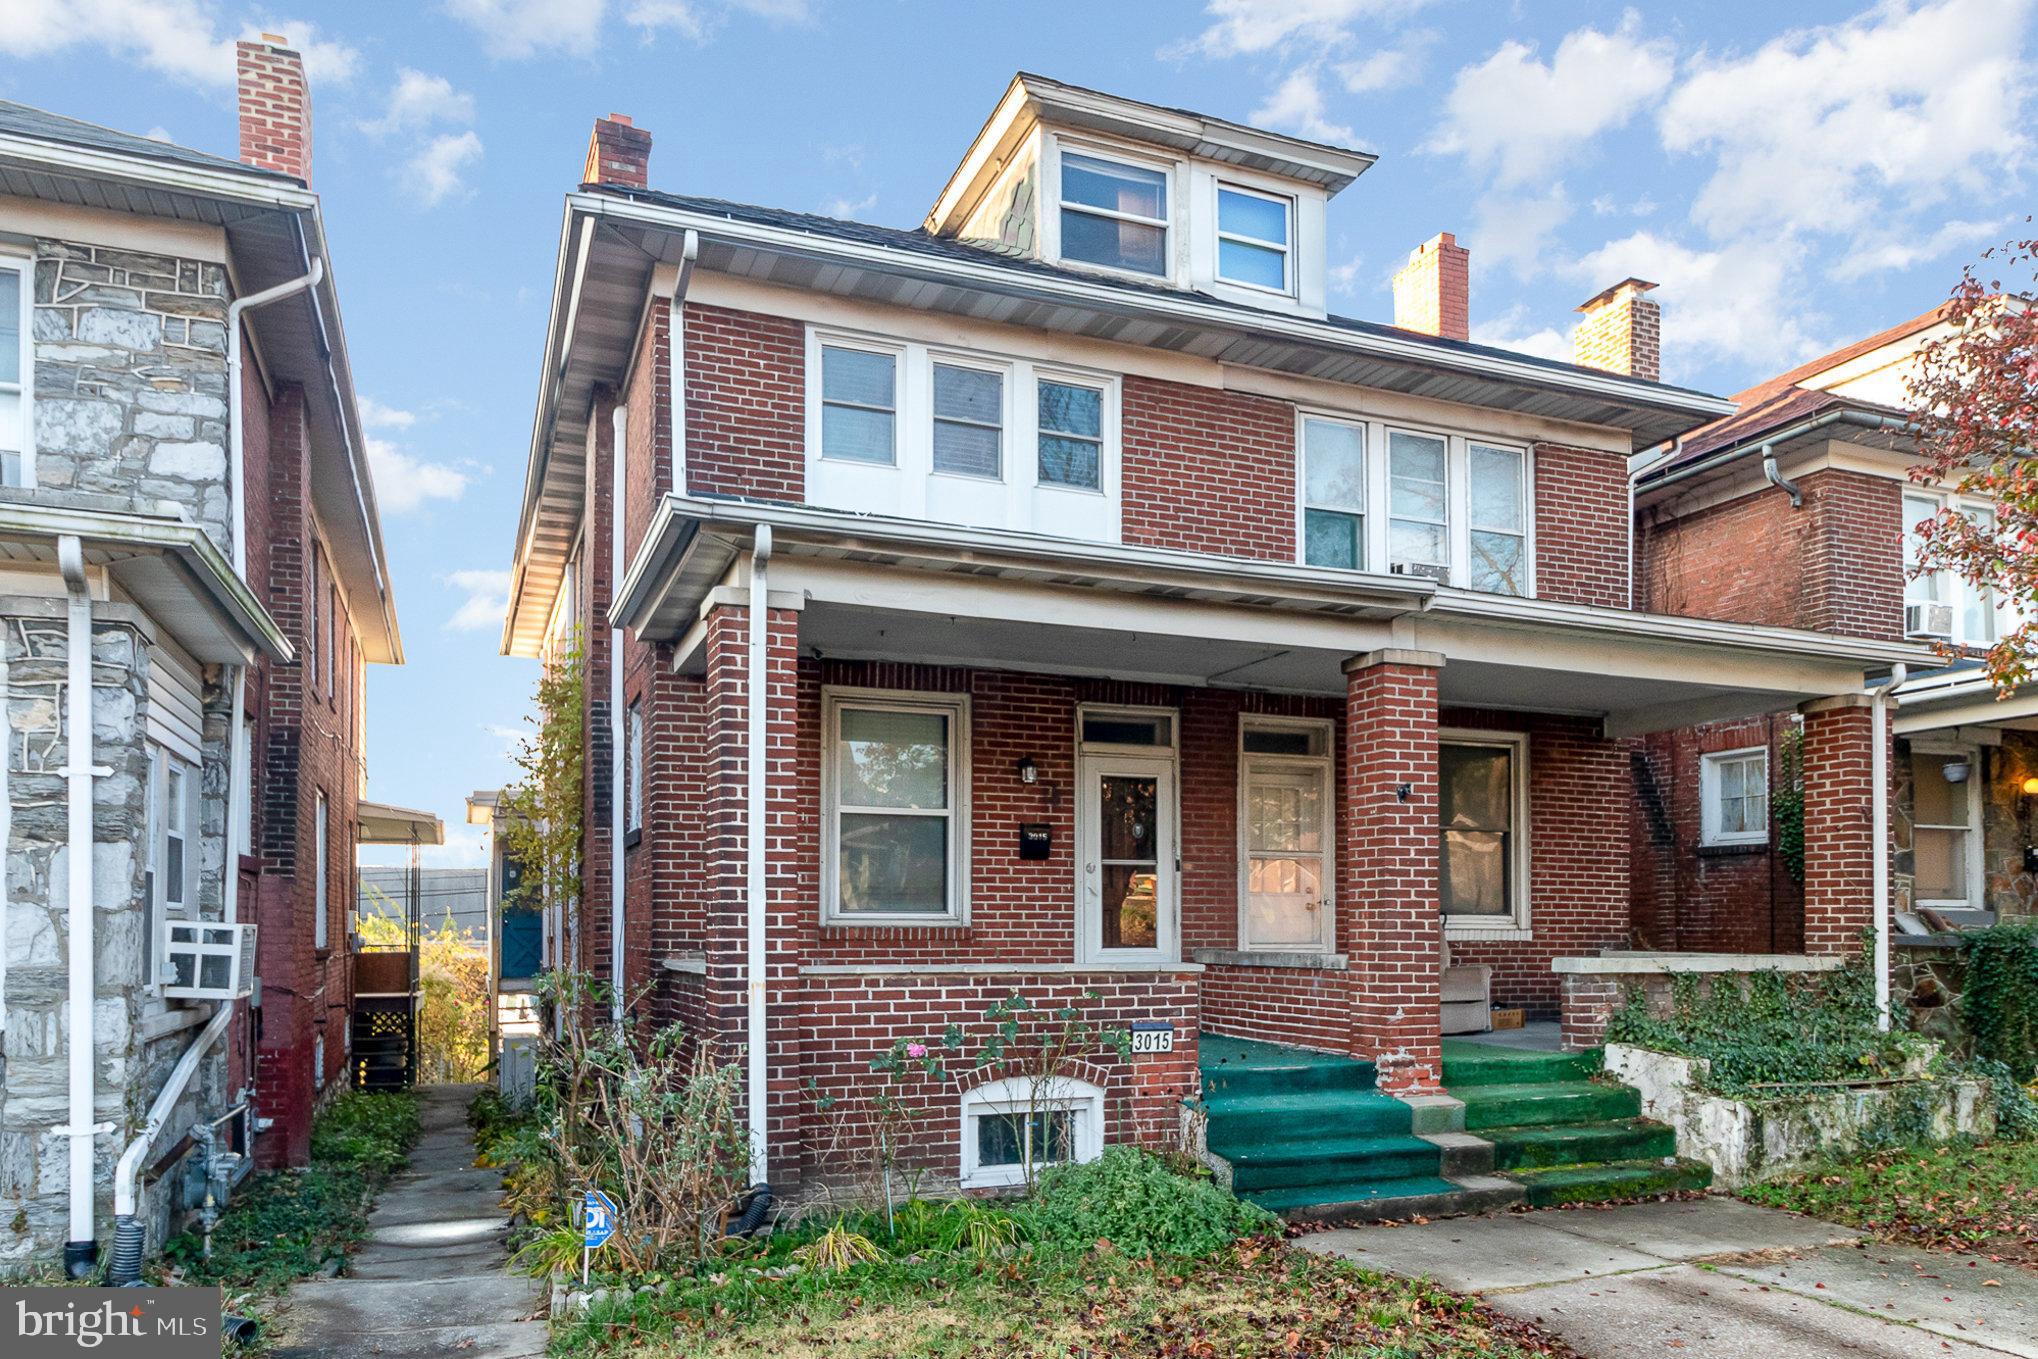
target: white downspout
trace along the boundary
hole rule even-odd
[[[1890,955],[1889,819],[1887,750],[1889,698],[1907,677],[1907,667],[1900,663],[1894,665],[1887,683],[1877,687],[1872,698],[1871,793],[1873,959],[1878,1030],[1886,1032],[1891,1028]]]
[[[756,526],[750,565],[746,753],[746,864],[747,1092],[752,1184],[765,1183],[768,1169],[766,1025],[767,1009],[766,941],[766,761],[769,606],[767,576],[773,541],[769,525]]]
[[[308,273],[231,302],[227,309],[227,356],[229,373],[230,487],[233,512],[233,565],[246,578],[246,519],[244,489],[244,437],[242,406],[245,381],[242,354],[243,314],[318,285],[324,278],[323,257],[312,259]]]
[[[625,961],[624,935],[626,878],[625,865],[625,817],[627,734],[623,702],[622,628],[612,626],[609,631],[609,679],[611,719],[611,899],[610,922],[611,944],[611,1022],[618,1027],[623,1021]],[[612,466],[611,567],[612,591],[621,584],[624,567],[623,527],[624,523],[626,410],[619,404],[612,414]]]
[[[93,679],[92,604],[79,537],[65,534],[58,539],[58,561],[68,594],[67,633],[67,779],[68,1056],[69,1239],[65,1249],[66,1270],[74,1278],[89,1274],[97,1258],[94,1216],[94,1136],[102,1129],[94,1124],[95,1089],[94,788],[94,776],[112,772],[93,765]]]

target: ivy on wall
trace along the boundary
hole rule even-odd
[[[1803,754],[1803,728],[1793,723],[1779,741],[1778,773],[1771,799],[1771,810],[1776,829],[1777,850],[1786,869],[1795,882],[1803,884],[1805,869]]]
[[[1961,944],[1965,978],[1960,1000],[1961,1017],[1973,1040],[1973,1050],[1979,1058],[2001,1063],[2018,1082],[2029,1083],[2038,1072],[2038,927],[2022,923],[1963,933]]]

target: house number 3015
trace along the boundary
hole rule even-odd
[[[1131,1051],[1136,1054],[1173,1052],[1175,1037],[1174,1024],[1165,1022],[1136,1022],[1131,1025]]]

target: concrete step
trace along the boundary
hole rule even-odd
[[[472,1276],[499,1274],[506,1263],[507,1253],[503,1241],[495,1240],[464,1246],[424,1251],[372,1246],[349,1258],[345,1279],[366,1281],[392,1281],[455,1280]]]
[[[1255,1097],[1323,1090],[1368,1091],[1375,1089],[1376,1071],[1373,1063],[1330,1053],[1208,1034],[1199,1041],[1199,1061],[1205,1097]]]
[[[371,1223],[366,1239],[374,1246],[424,1251],[457,1248],[483,1241],[500,1241],[506,1238],[510,1226],[507,1217],[499,1211],[484,1215],[435,1219],[419,1222],[401,1222]]]
[[[1226,1158],[1233,1165],[1233,1187],[1238,1193],[1320,1184],[1346,1184],[1370,1181],[1396,1181],[1437,1177],[1442,1167],[1442,1152],[1436,1144],[1408,1135],[1323,1138],[1249,1146]]]
[[[1711,1185],[1712,1169],[1706,1163],[1674,1159],[1631,1161],[1513,1172],[1512,1178],[1521,1182],[1530,1205],[1539,1208],[1578,1203],[1606,1203],[1657,1197],[1666,1194],[1699,1191]]]
[[[461,1359],[539,1359],[546,1354],[550,1328],[542,1320],[465,1326],[432,1327],[410,1332],[387,1332],[337,1337],[329,1341],[316,1339],[292,1341],[269,1351],[270,1359],[434,1359],[455,1354]]]
[[[1473,1131],[1503,1127],[1572,1125],[1638,1118],[1642,1108],[1639,1093],[1630,1087],[1584,1081],[1478,1085],[1451,1091],[1465,1102],[1466,1130]]]
[[[1497,1176],[1466,1176],[1448,1180],[1439,1178],[1350,1186],[1323,1186],[1287,1196],[1250,1194],[1246,1197],[1293,1222],[1344,1222],[1387,1221],[1458,1216],[1499,1211],[1524,1202],[1526,1192],[1517,1181]]]
[[[1555,1052],[1509,1048],[1471,1041],[1446,1039],[1443,1044],[1442,1079],[1445,1087],[1457,1093],[1461,1087],[1580,1081],[1603,1070],[1603,1051],[1596,1049],[1579,1052]]]
[[[1657,1159],[1676,1155],[1676,1133],[1666,1125],[1638,1119],[1598,1123],[1538,1127],[1492,1128],[1482,1133],[1495,1145],[1495,1168],[1502,1170],[1529,1169],[1618,1161],[1636,1161]]]
[[[1324,1090],[1253,1096],[1219,1096],[1205,1101],[1210,1118],[1209,1135],[1214,1145],[1220,1141],[1234,1147],[1327,1136],[1405,1134],[1412,1130],[1412,1112],[1406,1104],[1373,1091]]]

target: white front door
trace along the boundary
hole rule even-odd
[[[1077,867],[1082,959],[1092,963],[1179,960],[1176,772],[1172,758],[1117,755],[1085,755],[1081,761]]]

